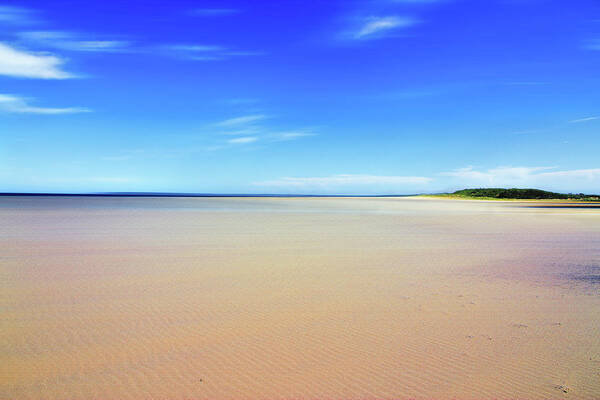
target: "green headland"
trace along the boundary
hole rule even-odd
[[[566,194],[528,188],[477,188],[473,189],[465,189],[450,193],[445,193],[428,195],[434,197],[440,197],[466,199],[493,200],[559,200],[582,201],[591,201],[600,202],[600,195],[594,195],[579,193],[578,194],[570,193]]]

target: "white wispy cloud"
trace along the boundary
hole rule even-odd
[[[26,99],[15,96],[3,94],[0,94],[0,112],[34,114],[65,114],[89,112],[89,109],[77,107],[61,108],[55,108],[31,106]]]
[[[258,127],[248,127],[248,128],[229,130],[221,132],[221,134],[234,136],[235,135],[250,135],[257,134],[261,132],[261,129]]]
[[[264,114],[250,114],[221,121],[210,125],[210,129],[216,134],[230,136],[239,136],[223,141],[228,145],[232,145],[252,143],[258,141],[262,143],[270,143],[296,140],[302,138],[316,135],[311,128],[306,128],[290,130],[277,130],[264,126],[264,121],[272,117]],[[219,129],[214,131],[215,127]]]
[[[229,119],[219,122],[215,123],[214,126],[221,127],[237,127],[254,123],[264,120],[268,118],[268,116],[261,114],[252,114],[254,115],[249,115],[237,117]]]
[[[570,178],[568,179],[583,178],[589,180],[600,180],[600,168],[596,168],[594,169],[585,169],[569,170],[559,171],[545,172],[538,175],[544,178]]]
[[[600,119],[600,116],[591,116],[593,117],[589,117],[577,119],[575,119],[568,122],[572,123],[578,123],[592,121],[592,120],[596,120]]]
[[[565,191],[571,191],[597,190],[600,185],[600,168],[567,170],[558,170],[554,167],[522,167],[502,166],[485,170],[477,170],[472,167],[462,168],[439,174],[451,180],[446,182],[451,184],[455,187],[529,187]]]
[[[408,27],[416,24],[417,22],[413,19],[407,17],[391,16],[384,17],[370,17],[365,20],[358,29],[354,32],[353,37],[355,39],[364,39],[379,38],[384,36],[392,31],[402,28]]]
[[[62,79],[73,78],[74,75],[63,70],[61,68],[64,63],[63,59],[48,53],[29,52],[14,48],[4,43],[0,43],[0,75],[25,78],[52,79]]]
[[[126,41],[112,40],[86,40],[82,41],[76,41],[68,43],[65,43],[64,48],[69,50],[82,51],[107,52],[118,52],[123,51],[129,46],[130,42]]]
[[[227,57],[223,53],[227,49],[219,45],[179,44],[170,44],[159,46],[157,54],[161,54],[165,56],[169,56],[182,59],[198,61],[216,61],[225,59]]]
[[[256,142],[258,139],[258,137],[238,137],[240,138],[229,139],[227,142],[227,143],[232,144],[246,144]]]
[[[312,132],[298,131],[274,132],[264,132],[263,129],[256,127],[244,129],[237,131],[231,131],[223,132],[224,135],[254,135],[252,136],[245,136],[227,140],[227,144],[236,144],[251,143],[260,140],[264,142],[276,142],[291,141],[306,137],[314,136],[317,134]]]
[[[30,24],[36,22],[32,15],[32,12],[29,10],[24,8],[11,6],[0,6],[0,23],[21,24]]]
[[[377,186],[386,185],[384,186],[395,185],[401,186],[408,185],[425,185],[431,182],[432,178],[416,176],[384,176],[360,174],[341,174],[323,177],[284,177],[277,179],[253,183],[258,186],[300,189],[339,189],[345,187],[368,186],[376,185]]]
[[[96,37],[89,34],[65,31],[48,30],[13,32],[12,35],[16,36],[18,45],[29,48],[48,50],[59,50],[75,52],[105,52],[120,53],[125,52],[144,53],[197,61],[212,61],[225,60],[236,57],[244,57],[264,55],[264,51],[249,50],[230,48],[218,45],[180,43],[143,46],[128,40],[123,40],[119,38]],[[0,6],[0,22],[34,21],[31,17],[32,11],[24,8],[4,6]],[[203,8],[192,11],[198,15],[223,15],[235,13],[239,11],[231,8]]]
[[[191,14],[195,15],[204,16],[223,16],[237,14],[241,12],[241,10],[232,8],[201,8],[197,9],[191,10]]]
[[[479,181],[493,184],[497,182],[517,181],[529,179],[536,172],[552,169],[554,167],[518,167],[502,166],[482,171],[475,170],[473,167],[466,167],[453,170],[453,171],[440,173],[440,175],[454,177],[467,181]]]
[[[131,44],[129,41],[117,40],[94,40],[84,39],[81,35],[69,32],[59,31],[28,31],[17,34],[22,41],[49,48],[71,51],[96,52],[121,52],[127,50]]]
[[[304,137],[315,136],[317,133],[302,131],[286,131],[284,132],[279,132],[268,134],[268,138],[273,141],[289,141],[298,139]]]
[[[184,59],[200,61],[212,61],[225,60],[233,57],[256,56],[265,54],[264,52],[256,51],[249,51],[235,50],[219,45],[193,44],[168,44],[157,47],[155,53]]]

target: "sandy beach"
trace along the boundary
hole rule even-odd
[[[531,203],[471,201],[417,198],[212,198],[0,197],[0,399],[363,399],[600,399],[600,209]]]

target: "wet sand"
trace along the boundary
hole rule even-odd
[[[0,399],[547,399],[599,399],[600,391],[600,208],[531,207],[521,203],[404,198],[4,198],[0,198]]]

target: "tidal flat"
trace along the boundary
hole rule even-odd
[[[355,198],[241,198],[27,197],[0,197],[0,399],[362,399],[600,399],[600,208],[499,201],[476,201],[407,197]]]

